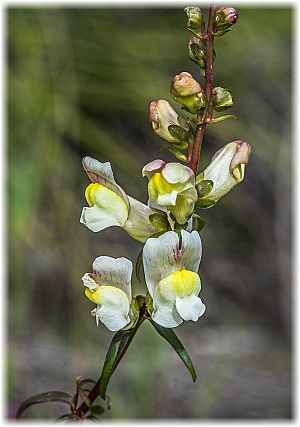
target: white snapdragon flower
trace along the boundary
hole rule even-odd
[[[111,226],[118,226],[123,228],[130,236],[139,241],[144,242],[152,235],[160,231],[165,227],[164,223],[152,225],[149,218],[154,212],[152,209],[135,199],[127,195],[114,179],[113,173],[109,162],[102,163],[90,157],[83,158],[83,166],[92,183],[86,189],[85,194],[89,207],[84,207],[79,221],[95,233]]]
[[[93,312],[95,314],[97,326],[100,320],[110,331],[117,331],[128,325],[133,319],[133,313],[130,306],[132,297],[131,292],[131,285],[132,265],[131,261],[125,258],[113,258],[106,256],[100,256],[93,261],[93,273],[86,273],[82,278],[83,283],[86,288],[85,295],[98,306]]]
[[[205,307],[198,295],[201,288],[201,283],[198,271],[202,253],[201,239],[197,231],[193,231],[192,233],[182,230],[181,233],[182,240],[180,245],[178,234],[170,230],[157,238],[152,238],[148,239],[144,247],[143,254],[143,262],[147,287],[150,294],[153,299],[153,310],[152,317],[155,322],[166,328],[172,328],[177,326],[185,320],[190,320],[197,321],[199,317],[203,315]]]
[[[197,201],[198,196],[195,187],[195,177],[193,171],[188,167],[182,164],[174,162],[168,163],[167,164],[161,160],[155,160],[145,165],[141,173],[149,179],[148,188],[149,200],[160,206],[166,206],[173,215],[178,223],[181,224],[185,224],[193,212],[195,201]]]
[[[210,186],[206,186],[209,190],[204,193],[202,197],[200,193],[199,202],[202,203],[207,203],[212,205],[216,202],[244,179],[245,172],[245,168],[248,162],[251,151],[251,147],[247,142],[241,141],[235,141],[227,144],[215,153],[211,160],[211,162],[205,170],[197,176],[196,182],[197,184],[197,188],[201,190],[202,182],[210,182]]]

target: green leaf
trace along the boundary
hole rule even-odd
[[[66,421],[79,421],[80,419],[81,418],[74,414],[65,414],[63,415],[58,417],[55,421],[61,422]]]
[[[16,417],[17,419],[21,417],[22,413],[28,408],[33,405],[42,403],[51,402],[59,402],[68,404],[73,410],[74,406],[74,402],[72,396],[64,392],[58,391],[51,391],[43,393],[31,397],[24,401],[20,406],[17,412]]]
[[[210,208],[216,204],[216,200],[208,199],[200,199],[200,197],[196,203],[195,203],[197,207],[204,209]]]
[[[100,385],[100,395],[105,401],[106,397],[106,392],[109,381],[118,364],[124,355],[127,349],[135,334],[145,318],[140,314],[140,317],[136,324],[132,329],[126,330],[121,330],[115,334],[112,340],[106,356],[104,364],[102,369]]]
[[[192,225],[193,230],[195,230],[199,232],[204,228],[206,221],[205,219],[198,215],[194,213],[193,218],[193,227]]]
[[[169,342],[169,343],[174,349],[177,353],[187,368],[190,373],[193,380],[193,382],[195,382],[197,377],[196,374],[193,364],[188,354],[179,339],[171,328],[165,328],[159,325],[151,319],[149,319],[151,323],[159,334],[160,335]]]

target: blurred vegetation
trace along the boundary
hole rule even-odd
[[[7,356],[9,416],[14,417],[18,404],[32,394],[53,389],[73,392],[77,374],[97,378],[112,334],[90,317],[91,303],[84,297],[81,276],[90,269],[93,259],[98,255],[125,256],[134,261],[142,246],[119,229],[114,228],[95,234],[78,223],[88,180],[81,166],[81,159],[85,154],[111,163],[117,180],[129,194],[145,202],[147,198],[147,181],[141,177],[141,166],[155,158],[172,159],[164,153],[158,153],[164,143],[152,133],[148,118],[148,105],[151,100],[164,98],[170,101],[169,86],[172,77],[182,71],[190,71],[196,78],[197,68],[188,58],[186,47],[189,35],[185,28],[186,18],[182,8],[92,8],[8,7],[6,11],[7,28],[8,174],[7,178],[9,267],[8,300],[9,347]],[[204,168],[215,151],[230,141],[241,138],[252,145],[253,151],[244,182],[212,208],[202,212],[208,223],[202,233],[204,251],[201,263],[202,296],[208,310],[197,324],[187,323],[177,329],[195,364],[200,378],[194,386],[177,357],[148,325],[144,325],[112,380],[108,391],[113,405],[106,418],[291,418],[291,166],[292,20],[294,11],[289,7],[238,7],[240,15],[236,30],[216,40],[215,84],[232,89],[237,106],[232,110],[241,119],[210,126],[206,133],[200,167]],[[48,405],[28,410],[27,417],[49,418],[62,413],[60,407]],[[145,292],[134,277],[134,293]]]

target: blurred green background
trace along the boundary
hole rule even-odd
[[[8,416],[13,417],[20,402],[31,395],[53,389],[73,392],[77,374],[97,378],[112,335],[102,324],[97,328],[89,312],[94,306],[84,297],[81,276],[91,270],[92,261],[98,255],[126,256],[134,262],[142,246],[119,229],[113,228],[95,234],[79,223],[81,208],[85,205],[84,190],[89,181],[81,166],[81,159],[85,154],[111,163],[117,180],[129,194],[147,202],[147,180],[141,177],[141,166],[156,158],[173,159],[164,152],[158,152],[165,145],[152,131],[148,119],[148,105],[151,100],[164,99],[171,101],[169,86],[172,77],[182,71],[189,71],[197,78],[197,67],[188,59],[186,46],[189,36],[183,6],[174,8],[90,8],[10,7],[6,9],[7,34],[8,172],[7,178],[9,266],[7,371]],[[216,40],[215,84],[232,89],[236,103],[233,111],[241,119],[210,126],[205,137],[200,169],[204,168],[215,151],[229,141],[240,139],[248,141],[253,149],[245,180],[213,208],[201,212],[207,223],[201,234],[204,248],[200,269],[202,284],[201,296],[207,307],[206,314],[196,324],[189,322],[176,329],[193,360],[198,374],[198,383],[192,384],[188,373],[172,349],[155,333],[150,324],[144,324],[112,379],[108,390],[113,406],[104,417],[108,419],[186,418],[197,419],[239,419],[290,418],[292,414],[291,351],[291,232],[291,120],[293,8],[278,7],[239,7],[240,18],[234,31]],[[27,418],[49,418],[63,414],[63,407],[48,404],[33,407],[26,414]],[[134,294],[145,292],[133,277]]]

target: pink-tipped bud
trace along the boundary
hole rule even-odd
[[[237,11],[233,7],[229,7],[228,6],[217,9],[215,16],[215,22],[217,27],[227,25],[231,25],[235,24],[239,17],[239,15]]]
[[[170,91],[174,96],[183,97],[193,95],[197,93],[201,93],[202,91],[201,85],[196,81],[190,73],[186,72],[182,72],[178,75],[176,75],[173,79],[172,78]]]

